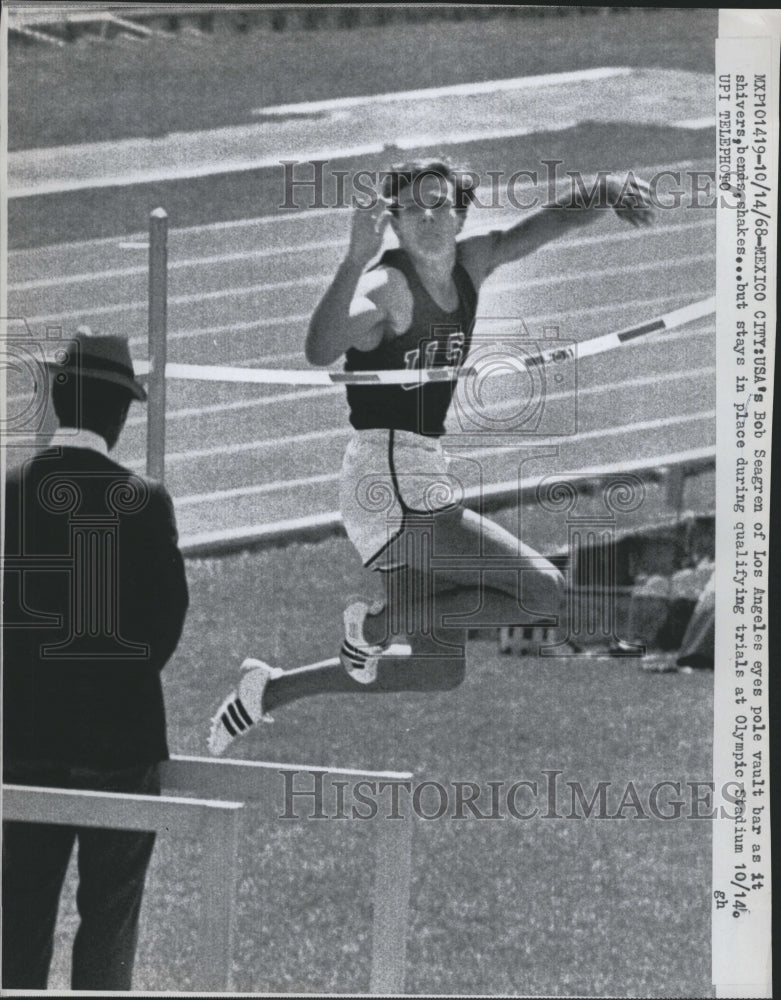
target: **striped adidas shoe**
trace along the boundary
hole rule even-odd
[[[272,717],[263,713],[263,697],[268,682],[281,676],[283,671],[256,659],[248,658],[243,661],[240,669],[244,672],[235,691],[225,698],[211,720],[211,729],[208,742],[209,751],[214,756],[220,756],[236,738],[246,732],[257,722],[273,722]]]
[[[394,644],[386,646],[369,644],[364,637],[363,625],[367,616],[379,614],[384,606],[381,602],[374,602],[371,606],[362,600],[358,599],[351,602],[344,611],[345,636],[339,652],[339,659],[349,676],[358,683],[367,685],[376,681],[380,658],[411,656],[411,647],[406,644]]]
[[[539,650],[543,643],[550,643],[553,630],[547,627],[512,626],[499,628],[498,648],[500,653],[507,654],[514,652],[522,656],[539,654]]]

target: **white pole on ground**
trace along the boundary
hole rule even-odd
[[[383,995],[404,993],[405,983],[406,949],[408,931],[411,870],[411,844],[414,818],[408,810],[398,818],[375,819],[376,853],[373,905],[372,956],[369,993]]]
[[[165,454],[166,359],[167,307],[167,246],[168,216],[164,209],[158,208],[151,212],[149,224],[149,310],[148,349],[149,361],[147,431],[147,475],[160,481],[164,480]]]
[[[231,990],[237,871],[239,812],[216,812],[204,814],[202,832],[203,850],[210,855],[205,861],[203,871],[200,931],[197,959],[197,989],[207,991]]]

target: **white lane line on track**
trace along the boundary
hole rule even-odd
[[[221,176],[278,167],[286,159],[308,162],[322,160],[361,158],[382,154],[386,149],[411,150],[421,147],[442,146],[507,138],[529,137],[540,133],[538,128],[519,126],[506,128],[478,129],[454,134],[449,125],[445,131],[397,136],[391,143],[378,142],[335,148],[310,149],[267,156],[229,159],[183,166],[181,162],[171,166],[88,177],[62,178],[8,188],[8,199],[22,199],[82,190],[91,190],[115,187],[132,187],[155,183],[178,182],[206,177]],[[559,121],[545,129],[546,133],[564,131],[577,127],[581,121]]]
[[[223,404],[214,404],[197,407],[190,407],[166,413],[166,422],[175,419],[190,419],[208,415],[240,411],[246,409],[283,402],[297,401],[331,395],[335,395],[344,391],[342,386],[335,385],[302,390],[294,390],[256,399],[239,400]],[[146,425],[147,421],[146,414],[126,420],[126,427]],[[298,353],[294,357],[298,358],[303,356]]]
[[[660,429],[665,427],[696,422],[707,419],[715,421],[717,410],[709,409],[685,414],[622,425],[618,428],[613,427],[601,428],[577,434],[568,439],[576,443],[613,436],[617,438],[624,434]],[[459,451],[456,457],[467,457],[484,454],[487,449],[473,448]],[[535,440],[535,444],[554,444],[561,443],[561,437],[542,437]],[[488,449],[491,454],[497,454],[520,450],[516,447],[506,446],[500,446],[496,448]]]
[[[680,120],[672,123],[672,127],[695,130],[703,130],[707,128],[715,128],[716,124],[716,118],[711,116],[705,116],[707,117]]]
[[[126,170],[120,173],[94,175],[89,177],[61,177],[46,181],[37,180],[26,185],[23,181],[8,189],[8,199],[22,199],[76,191],[102,189],[114,187],[133,187],[155,183],[178,182],[208,177],[229,175],[279,167],[286,159],[296,162],[360,158],[379,155],[387,151],[408,151],[422,148],[441,147],[510,138],[527,138],[575,129],[588,123],[588,119],[558,120],[542,129],[534,125],[476,129],[455,133],[450,125],[440,131],[399,135],[392,139],[348,146],[283,151],[267,156],[228,158],[197,164],[193,162],[183,166],[181,161],[166,167]],[[670,128],[679,127],[673,122],[655,122]]]
[[[257,329],[289,326],[295,324],[307,324],[311,316],[311,312],[296,314],[292,313],[281,316],[267,317],[263,319],[236,322],[228,324],[173,331],[167,334],[167,341],[184,340],[204,336],[212,338],[219,335],[246,332]],[[131,347],[148,346],[148,334],[129,337],[129,343]],[[246,364],[259,363],[259,361],[241,361],[237,364]],[[265,360],[273,360],[273,356],[266,355]],[[295,356],[291,354],[286,356]]]
[[[177,509],[234,498],[265,495],[290,489],[339,481],[341,475],[337,473],[323,474],[286,481],[279,481],[246,487],[233,488],[229,490],[190,495],[182,498],[173,498]],[[705,410],[682,415],[626,424],[619,428],[602,428],[576,435],[567,440],[576,443],[613,436],[618,439],[622,435],[656,430],[671,426],[689,424],[708,419],[715,420],[716,410]],[[519,450],[517,446],[506,446],[497,448],[460,450],[455,457],[468,457],[472,455],[490,455]],[[560,443],[561,438],[542,438],[534,440],[536,444]]]
[[[572,128],[597,118],[587,103],[576,102],[573,120],[556,119],[553,123],[543,114],[546,103],[542,95],[537,94],[537,113],[527,117],[529,124],[511,127],[470,127],[462,133],[453,132],[446,113],[433,118],[443,124],[429,132],[397,135],[395,131],[404,127],[408,118],[414,123],[414,116],[404,116],[401,109],[389,121],[353,123],[338,135],[333,122],[274,121],[228,127],[197,132],[176,132],[158,138],[134,139],[15,151],[9,158],[9,198],[24,198],[47,194],[209,177],[279,166],[281,162],[355,157],[380,154],[390,147],[405,150],[522,136],[539,136]],[[591,84],[587,71],[579,71],[566,81],[563,74],[550,87]],[[620,67],[602,69],[600,78],[634,74],[639,71]],[[635,123],[639,114],[631,105],[626,112],[627,123]],[[651,116],[653,124],[674,124]],[[355,134],[364,138],[362,143],[349,142]],[[474,115],[490,123],[491,114]],[[609,116],[614,123],[619,114]]]
[[[341,523],[340,512],[332,510],[295,518],[279,520],[269,523],[245,525],[235,528],[213,530],[182,537],[180,542],[184,551],[191,553],[204,551],[203,546],[208,545],[232,543],[250,543],[265,539],[281,540],[313,528],[321,528],[329,532],[336,530]],[[558,474],[568,477],[587,477],[592,479],[617,473],[641,471],[650,468],[662,468],[670,465],[715,458],[715,447],[711,445],[685,451],[645,457],[616,464],[580,467]],[[515,480],[489,484],[490,488],[505,491],[518,486],[517,476]],[[474,490],[467,495],[475,499],[479,499],[479,491]],[[525,481],[527,485],[540,481],[540,476]]]
[[[308,323],[312,313],[301,313],[243,322],[196,328],[189,328],[168,332],[167,337],[168,341],[204,337],[212,338],[225,334],[231,334],[269,327],[281,327]],[[566,317],[597,315],[604,312],[618,310],[625,306],[642,308],[651,307],[658,303],[665,303],[681,299],[681,293],[667,296],[658,296],[653,298],[632,300],[576,310],[566,310]],[[302,358],[303,354],[299,351],[272,355],[266,354],[237,362],[237,366],[248,366],[272,363],[274,360]],[[562,318],[562,312],[530,317],[526,320],[527,324],[543,323]],[[148,336],[141,335],[129,338],[130,347],[148,346]]]
[[[253,284],[205,292],[192,293],[170,297],[168,301],[169,311],[172,306],[186,305],[252,295],[261,295],[268,292],[310,287],[327,287],[329,276],[315,275],[302,278],[262,284]],[[41,324],[83,319],[89,317],[148,310],[148,300],[144,300],[56,313],[49,313],[26,318],[27,324]],[[715,259],[715,251],[703,254],[692,255],[681,260],[668,258],[640,264],[634,264],[611,268],[608,277],[649,272],[704,263]],[[524,290],[533,287],[543,287],[587,279],[605,278],[604,268],[556,276],[524,279],[522,286]],[[486,294],[519,289],[518,279],[510,282],[486,284]]]
[[[62,177],[47,181],[39,181],[26,184],[22,182],[15,187],[8,185],[8,199],[22,199],[83,190],[92,190],[116,187],[131,187],[155,183],[178,182],[200,178],[248,172],[273,167],[278,169],[281,160],[287,158],[284,153],[270,156],[244,157],[187,165],[180,162],[170,166],[145,169],[126,170],[122,172],[72,178]],[[298,160],[329,160],[337,158],[365,157],[381,153],[384,147],[382,143],[357,144],[341,149],[330,149],[306,150],[295,153],[291,150],[288,156]],[[491,137],[478,134],[475,139]],[[404,137],[408,143],[414,137]],[[401,139],[394,144],[401,146]]]
[[[170,462],[212,457],[219,455],[232,455],[260,449],[283,447],[315,441],[332,439],[348,435],[351,431],[351,427],[342,425],[338,427],[292,435],[242,442],[231,445],[223,444],[206,448],[166,454],[166,462]],[[713,365],[687,371],[676,371],[663,376],[656,374],[614,383],[610,383],[577,389],[577,396],[581,397],[604,393],[614,390],[622,390],[673,382],[712,374],[716,371]],[[548,394],[547,399],[551,401],[567,398],[572,395],[572,390]],[[491,412],[499,413],[517,405],[516,401],[490,407]],[[136,457],[126,463],[134,467],[142,467],[145,462],[145,457]]]
[[[172,271],[201,266],[210,266],[246,260],[251,260],[282,256],[286,254],[346,246],[348,241],[324,240],[276,248],[245,251],[178,260],[172,258],[168,262],[168,271]],[[149,270],[148,265],[138,265],[122,268],[117,268],[80,274],[51,277],[20,282],[8,286],[9,292],[14,292],[69,285],[107,279],[123,278],[147,274]]]
[[[468,96],[564,85],[631,75],[634,69],[628,67],[599,67],[581,70],[442,86],[406,91],[399,91],[370,95],[354,96],[257,108],[252,110],[251,114],[280,116],[317,113],[375,104],[423,100],[451,96]]]
[[[280,491],[286,488],[293,488],[333,482],[340,478],[340,473],[329,473],[245,487],[237,487],[222,491],[214,491],[191,495],[175,500],[177,509],[199,505],[205,503],[242,497],[256,496]]]
[[[296,223],[310,220],[314,218],[332,217],[338,209],[327,206],[323,208],[309,208],[303,211],[279,209],[280,214],[196,224],[190,226],[172,227],[169,231],[169,239],[174,240],[178,237],[256,227],[274,226],[291,222]],[[40,248],[20,248],[9,251],[9,258],[33,256],[40,250],[55,252],[59,250],[69,251],[115,246],[122,242],[145,241],[148,237],[148,231],[139,231],[129,234],[49,244]],[[709,171],[714,174],[714,159],[679,160],[671,163],[648,165],[633,167],[635,173],[642,176],[670,171]],[[526,188],[520,186],[519,191]]]
[[[169,272],[194,267],[210,267],[227,263],[269,258],[314,250],[347,248],[348,240],[321,240],[266,249],[250,250],[176,260],[171,258],[168,263]],[[8,286],[9,292],[18,292],[119,278],[146,275],[149,269],[147,264],[70,275],[56,276],[13,283]],[[593,236],[575,237],[564,242],[544,245],[535,251],[535,255],[595,245],[636,240],[637,234],[632,231]],[[691,223],[680,223],[649,229],[646,237],[662,237],[696,229],[715,228],[716,221],[715,217]],[[476,231],[469,236],[480,234]]]

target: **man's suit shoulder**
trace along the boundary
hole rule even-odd
[[[7,499],[20,495],[28,501],[37,494],[37,490],[29,488],[51,475],[62,476],[85,474],[88,482],[95,475],[95,486],[104,476],[115,481],[118,486],[125,483],[128,494],[124,497],[126,513],[144,511],[154,513],[168,521],[174,521],[174,508],[170,494],[162,482],[142,475],[117,462],[112,458],[93,450],[66,447],[44,449],[19,465],[7,470],[5,483]],[[122,505],[123,498],[121,494],[117,494]]]

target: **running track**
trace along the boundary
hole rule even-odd
[[[321,514],[338,509],[338,469],[349,432],[343,389],[231,385],[171,381],[168,390],[166,479],[175,501],[181,534],[186,538],[221,528],[247,528]],[[344,252],[349,222],[348,213],[325,208],[171,230],[169,241],[169,361],[303,368],[302,345],[308,319]],[[561,340],[578,341],[642,321],[713,294],[715,281],[715,212],[683,208],[661,212],[653,229],[633,230],[609,212],[590,227],[496,273],[482,291],[479,328],[492,333],[501,325],[485,319],[508,316],[517,331],[520,316],[535,340],[557,329]],[[713,317],[666,334],[655,334],[613,352],[575,364],[545,386],[545,421],[532,442],[546,445],[546,455],[525,468],[526,474],[571,472],[713,446],[715,438],[715,342]],[[78,323],[129,336],[134,357],[146,358],[147,252],[127,245],[145,240],[139,232],[127,236],[14,251],[9,262],[9,316],[25,316],[36,338],[51,324],[72,331]],[[519,450],[477,447],[472,440],[454,469],[473,484],[479,471],[486,483],[508,480],[518,473]],[[145,466],[146,416],[140,407],[133,410],[116,457],[140,471]],[[641,176],[663,169],[711,169],[709,132],[703,134],[702,161],[663,160],[632,165]],[[515,211],[473,210],[467,232],[513,223]],[[499,380],[490,404],[496,413],[513,412],[519,385]],[[10,414],[30,387],[14,376],[10,380]]]
[[[337,472],[349,431],[342,389],[246,386],[172,382],[168,389],[167,480],[175,499],[182,534],[187,536],[221,527],[263,524],[337,509]],[[170,241],[169,360],[185,362],[280,367],[304,366],[302,343],[307,320],[342,254],[348,221],[329,212],[172,232]],[[502,268],[484,289],[480,314],[485,317],[523,317],[533,337],[541,338],[544,326],[558,326],[562,339],[579,340],[641,321],[713,293],[714,219],[675,218],[667,212],[653,229],[638,231],[606,218],[578,236],[545,249],[531,260]],[[714,330],[712,318],[581,363],[576,373],[567,374],[557,407],[564,436],[543,439],[558,446],[559,458],[534,463],[534,471],[564,471],[681,451],[714,444]],[[10,315],[26,315],[33,331],[61,322],[69,329],[81,322],[130,336],[135,357],[145,357],[146,276],[144,251],[120,249],[116,240],[20,253],[12,258],[11,283],[32,285],[10,291]],[[145,417],[140,409],[132,415],[116,456],[142,471],[145,452]],[[511,478],[518,461],[512,452],[482,455],[486,481]],[[84,301],[103,303],[95,311],[83,310]]]

